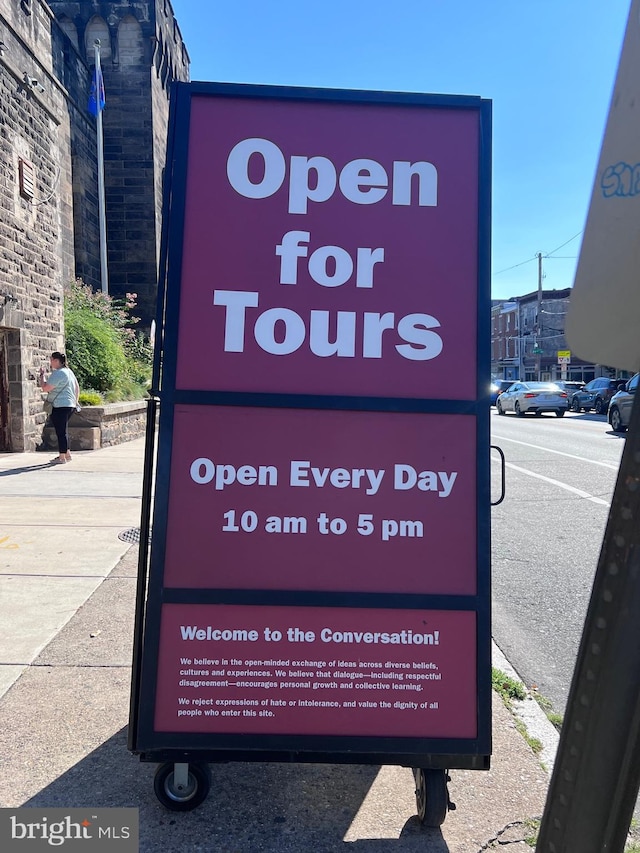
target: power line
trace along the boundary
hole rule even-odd
[[[573,236],[550,252],[542,256],[545,258],[551,258],[555,253],[578,237],[583,233],[583,229],[574,235]],[[496,276],[531,262],[537,259],[538,255],[537,254],[526,260],[492,274]],[[576,259],[577,256],[560,256],[552,259]]]
[[[583,233],[583,230],[580,230],[579,232],[559,246],[551,252],[547,253],[545,257],[549,257],[575,239]]]
[[[529,263],[534,260],[536,260],[537,256],[533,256],[533,257],[510,267],[493,273],[493,275],[498,275],[502,273],[516,268],[525,264]]]

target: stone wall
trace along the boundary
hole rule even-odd
[[[69,115],[69,146],[68,153],[71,169],[69,192],[72,198],[71,223],[68,242],[65,246],[66,258],[65,282],[79,277],[94,289],[100,289],[101,283],[100,263],[97,162],[96,139],[96,119],[88,113],[88,95],[91,83],[91,73],[77,45],[77,39],[70,38],[64,26],[54,20],[52,27],[52,48],[54,73],[66,91],[66,104]]]
[[[3,439],[8,446],[0,449],[20,451],[34,449],[42,419],[42,402],[34,381],[40,365],[48,362],[47,355],[63,346],[63,283],[71,272],[72,216],[69,115],[65,91],[53,72],[52,30],[55,26],[49,7],[38,0],[25,4],[9,0],[0,0],[0,25],[2,29],[0,52],[0,333],[8,352],[8,384],[9,434]]]
[[[144,436],[146,425],[147,403],[143,401],[113,403],[102,407],[102,416],[100,420],[101,447],[110,446]],[[83,410],[86,418],[90,414],[87,410]],[[82,419],[83,414],[81,413],[75,416]]]
[[[100,39],[107,103],[103,116],[104,131],[107,232],[111,294],[138,293],[142,329],[149,327],[155,312],[167,122],[172,81],[189,79],[189,59],[169,0],[0,0],[0,369],[0,451],[32,451],[40,444],[44,422],[42,396],[34,380],[54,350],[64,350],[63,287],[76,276],[97,290],[100,286],[100,254],[97,185],[96,122],[87,109],[96,37]]]
[[[109,294],[124,299],[127,293],[137,293],[137,312],[142,320],[141,328],[148,329],[155,316],[162,209],[162,183],[165,161],[170,88],[173,80],[189,80],[189,59],[169,0],[72,0],[49,0],[49,4],[72,47],[66,49],[70,56],[75,50],[84,65],[91,69],[94,63],[94,40],[99,39],[106,103],[103,114],[104,166]],[[77,262],[77,275],[94,285],[93,278],[87,278]],[[79,231],[86,223],[78,223]]]
[[[107,103],[103,116],[108,257],[111,295],[139,294],[140,330],[148,329],[155,314],[167,122],[172,81],[189,79],[189,59],[169,0],[0,0],[0,371],[0,451],[32,451],[40,444],[44,422],[41,394],[35,381],[40,366],[47,366],[50,352],[65,349],[63,311],[64,286],[77,276],[98,291],[101,287],[97,184],[96,122],[87,109],[96,37],[100,39]]]
[[[72,415],[69,424],[70,451],[94,450],[118,444],[144,436],[146,428],[147,408],[147,401],[128,401],[98,406],[83,407],[81,412]],[[44,451],[58,451],[54,428],[47,422],[42,434],[42,445],[37,449]]]
[[[157,221],[161,222],[163,210],[163,188],[167,146],[167,128],[169,119],[170,89],[174,81],[188,82],[190,78],[190,59],[169,0],[156,0],[156,30],[153,55],[153,70],[151,76],[151,89],[153,116],[153,140],[155,171],[155,204]],[[156,242],[158,259],[160,254],[161,228],[156,231]]]

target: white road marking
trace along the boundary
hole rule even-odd
[[[580,497],[591,501],[597,504],[609,508],[611,503],[592,495],[584,491],[557,480],[545,476],[507,462],[506,467],[563,489],[568,491]]]
[[[584,462],[597,465],[617,471],[619,466],[613,464],[587,458],[556,450],[541,446],[502,436],[492,435],[492,439],[495,439],[503,441],[509,441],[526,447],[560,455],[573,459]]]

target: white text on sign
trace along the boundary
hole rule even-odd
[[[391,337],[394,349],[402,358],[413,361],[428,361],[437,357],[443,350],[439,319],[420,310],[398,318],[392,311],[372,312],[311,310],[306,317],[287,307],[273,307],[260,311],[260,292],[234,289],[215,289],[212,304],[225,310],[223,351],[230,353],[244,353],[248,334],[263,352],[277,356],[286,356],[298,351],[306,344],[313,355],[320,357],[383,359],[384,340]],[[279,147],[269,139],[246,138],[234,145],[227,158],[227,177],[230,185],[237,194],[252,200],[266,199],[277,193],[288,179],[288,213],[305,215],[309,210],[309,202],[320,203],[329,201],[338,189],[343,198],[356,205],[369,205],[384,201],[390,191],[391,206],[437,207],[438,200],[438,173],[434,165],[427,161],[393,160],[390,175],[382,164],[370,158],[355,158],[338,168],[328,157],[293,155],[287,160]],[[337,245],[312,246],[311,231],[289,230],[274,250],[280,261],[279,285],[298,285],[301,259],[307,259],[306,271],[311,282],[325,288],[337,288],[354,281],[356,289],[371,289],[374,285],[374,268],[385,261],[385,247],[356,247],[351,250]]]
[[[311,487],[322,488],[329,486],[339,489],[347,488],[364,489],[366,495],[376,494],[387,474],[386,469],[352,468],[354,469],[320,467],[307,460],[292,460],[290,464],[288,485],[295,487]],[[207,457],[199,457],[190,465],[190,476],[194,483],[203,485],[210,484],[217,490],[222,490],[235,483],[244,486],[278,486],[279,472],[276,465],[241,465],[237,467],[227,463],[216,463]],[[459,473],[445,471],[419,470],[410,464],[398,463],[393,466],[391,477],[394,490],[403,491],[415,488],[424,492],[434,492],[441,498],[448,498],[452,491]]]
[[[370,158],[357,158],[345,164],[338,175],[335,165],[329,158],[322,156],[291,156],[287,171],[287,162],[280,148],[270,140],[259,138],[248,138],[237,143],[230,152],[227,162],[227,174],[230,184],[237,193],[247,198],[260,199],[272,196],[282,187],[288,174],[289,187],[288,198],[288,213],[307,214],[309,200],[320,204],[331,198],[338,187],[344,198],[355,204],[366,205],[374,204],[384,199],[391,183],[393,205],[407,206],[411,204],[414,175],[418,180],[417,202],[419,206],[437,206],[437,171],[432,163],[423,161],[412,163],[405,161],[393,161],[391,182],[383,165]],[[260,180],[254,181],[250,175],[251,159],[258,159],[262,167]]]
[[[297,535],[306,534],[310,528],[309,520],[304,516],[269,516],[262,520],[254,510],[246,510],[239,512],[232,508],[223,514],[225,524],[221,528],[224,533],[252,533],[257,530],[272,534]],[[375,533],[385,543],[397,538],[424,538],[424,523],[420,520],[374,519],[374,515],[369,513],[359,513],[357,523],[357,532],[362,536],[369,536]],[[331,517],[322,511],[315,520],[316,528],[321,535],[343,535],[350,527],[346,519],[339,517]]]

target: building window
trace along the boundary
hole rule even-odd
[[[18,164],[19,166],[19,192],[22,197],[29,200],[33,199],[35,194],[35,172],[33,164],[26,160],[19,158]]]
[[[100,55],[101,61],[112,58],[110,33],[106,21],[98,16],[94,16],[87,24],[85,32],[85,53],[87,62],[91,67],[94,62],[94,42],[97,38],[100,42]]]

